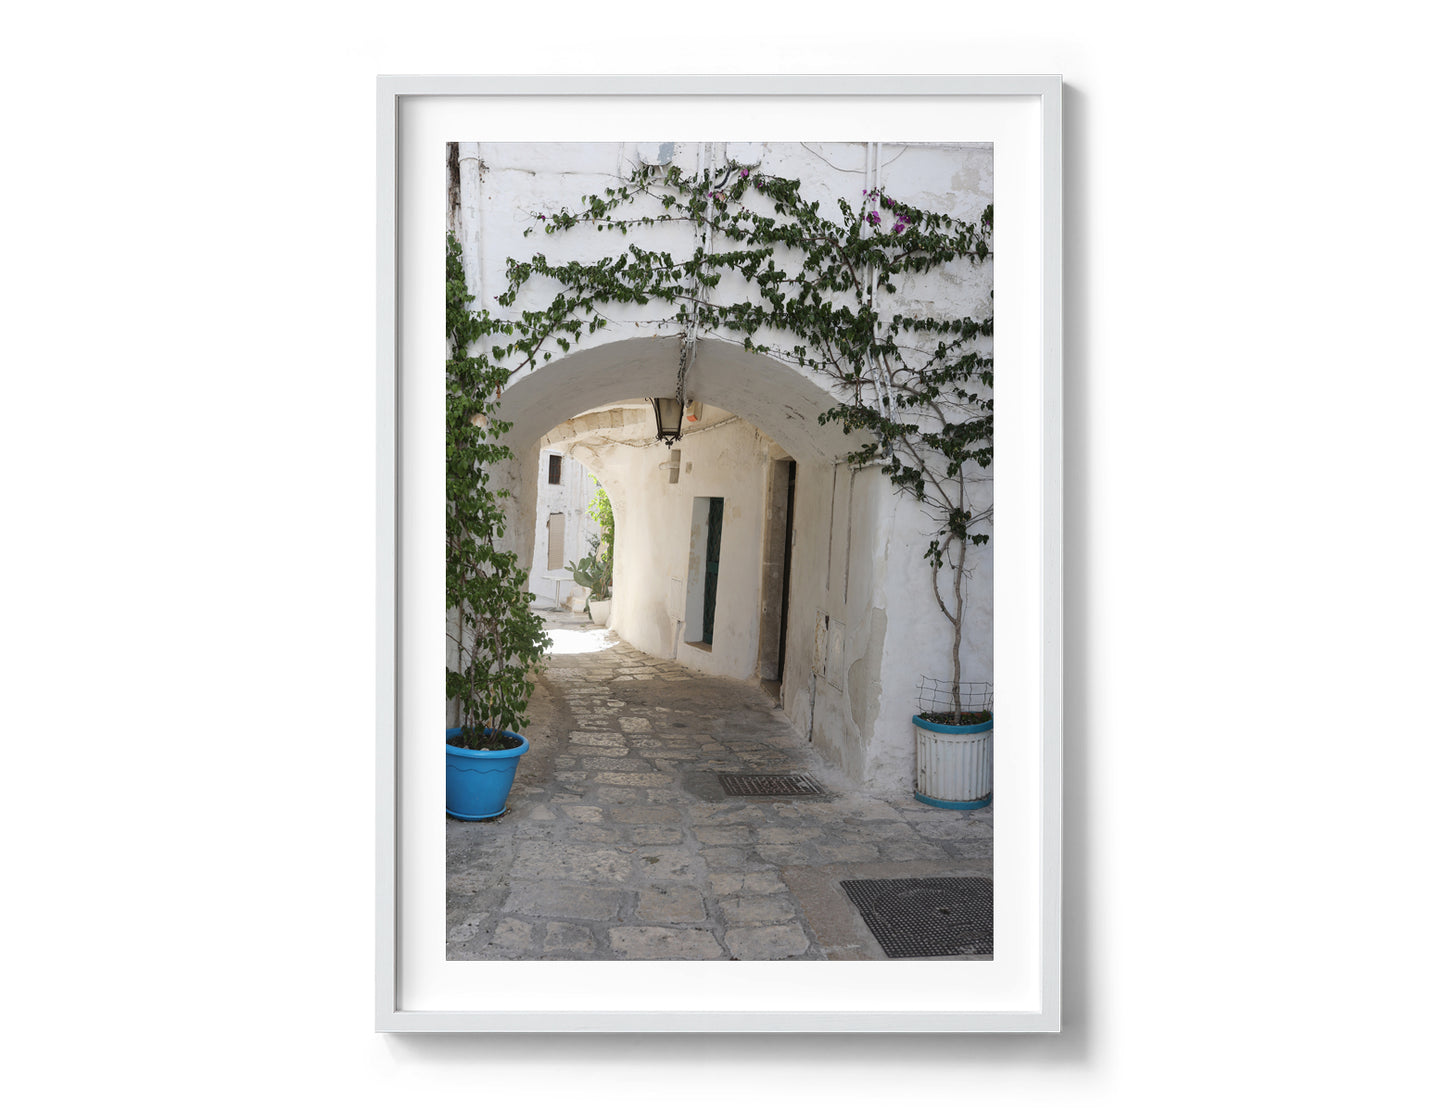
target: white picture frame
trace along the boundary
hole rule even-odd
[[[377,1031],[1057,1032],[1061,1013],[1060,831],[1062,80],[1059,76],[587,77],[384,76],[378,79],[377,228],[377,506],[376,1027]],[[1021,386],[1010,409],[1011,448],[999,450],[999,502],[1009,496],[1030,535],[1022,574],[998,580],[997,636],[1013,639],[1014,678],[1037,713],[1013,736],[1026,755],[1021,826],[997,834],[996,896],[1024,926],[1010,955],[1018,976],[985,992],[973,992],[967,970],[994,963],[788,963],[696,963],[679,979],[665,962],[473,963],[465,984],[442,984],[453,971],[436,968],[425,937],[431,899],[439,900],[439,817],[418,806],[416,778],[402,776],[403,754],[415,736],[407,714],[430,694],[416,666],[422,570],[408,554],[410,494],[442,432],[411,423],[406,391],[426,364],[412,343],[433,316],[409,301],[428,265],[440,276],[444,238],[441,199],[429,194],[425,153],[435,139],[588,139],[607,127],[610,139],[657,135],[670,117],[691,121],[696,137],[711,137],[740,106],[750,107],[746,127],[813,125],[804,138],[822,138],[852,126],[851,138],[993,141],[997,152],[999,222],[1010,212],[1027,231],[1014,271],[999,276],[1000,296],[1022,301],[1028,334],[1015,367]],[[439,927],[430,950],[443,948]]]

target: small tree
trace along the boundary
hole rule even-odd
[[[493,485],[490,469],[513,457],[501,438],[510,426],[494,417],[506,373],[490,359],[471,354],[472,345],[490,330],[486,316],[471,310],[457,242],[449,235],[447,255],[446,322],[448,340],[446,430],[447,477],[446,586],[449,637],[457,654],[457,667],[447,669],[447,698],[457,701],[465,748],[506,748],[506,744],[486,740],[493,731],[519,731],[530,723],[524,712],[548,643],[542,618],[529,609],[535,597],[526,591],[527,573],[515,554],[502,547],[505,490]]]
[[[588,517],[599,526],[599,553],[611,559],[615,538],[615,523],[613,509],[608,495],[605,489],[594,476],[592,480],[596,488],[588,507]]]
[[[589,553],[578,560],[566,565],[566,569],[577,584],[589,590],[591,599],[602,602],[610,597],[612,574],[612,564],[610,556],[602,551],[600,539],[593,538]]]
[[[614,552],[615,536],[615,520],[609,496],[595,476],[592,480],[596,488],[588,507],[588,517],[599,526],[599,537],[591,555],[599,562],[600,574],[592,596],[602,601],[610,598],[615,562]]]

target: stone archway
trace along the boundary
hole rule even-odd
[[[678,339],[674,335],[614,341],[580,350],[514,378],[503,393],[501,416],[514,424],[508,439],[514,448],[532,444],[553,427],[582,412],[625,399],[674,394],[678,361]],[[796,458],[832,463],[857,444],[835,425],[819,425],[818,416],[834,402],[828,391],[796,367],[723,341],[701,341],[687,379],[687,398],[721,407],[759,427]]]
[[[666,473],[670,450],[654,440],[652,420],[640,399],[676,389],[677,339],[657,336],[596,346],[553,361],[512,382],[503,396],[500,416],[512,424],[507,438],[520,463],[506,481],[514,492],[511,527],[520,538],[533,536],[537,470],[525,462],[534,460],[545,439],[580,459],[609,490],[618,522],[618,559],[613,625],[629,641],[655,655],[683,659],[704,672],[746,679],[758,671],[762,568],[768,492],[777,460],[797,461],[799,498],[814,511],[800,514],[798,568],[828,567],[833,519],[834,468],[851,446],[836,426],[819,424],[818,417],[833,399],[794,367],[723,342],[702,343],[687,381],[687,396],[704,416],[679,442],[681,480]],[[691,504],[704,497],[725,502],[722,587],[727,597],[724,635],[705,649],[688,650],[689,635],[680,624],[693,592]],[[807,665],[812,620],[799,624],[793,655]],[[630,410],[608,405],[631,400]]]

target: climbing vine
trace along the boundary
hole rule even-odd
[[[506,264],[507,288],[495,299],[508,318],[480,313],[481,331],[495,337],[488,367],[497,380],[554,358],[607,324],[607,314],[622,306],[663,306],[662,323],[675,323],[685,343],[693,337],[720,338],[805,369],[830,382],[836,402],[819,420],[871,435],[847,458],[854,467],[878,465],[896,487],[922,504],[936,526],[926,551],[939,607],[953,627],[952,681],[956,693],[961,675],[968,550],[989,541],[993,439],[992,312],[978,320],[923,307],[950,303],[949,277],[991,259],[992,206],[972,222],[918,206],[878,187],[828,209],[804,195],[799,181],[732,164],[692,175],[676,167],[640,166],[618,185],[550,213],[536,213],[533,232],[560,239],[579,226],[618,234],[624,242],[615,254],[557,260],[541,252]],[[671,239],[648,232],[666,225],[684,225],[695,232],[692,252],[670,252]]]
[[[534,597],[526,589],[527,573],[516,556],[501,545],[508,492],[493,485],[490,470],[513,455],[501,438],[510,426],[494,416],[507,373],[490,356],[471,354],[474,345],[490,331],[486,316],[471,310],[457,242],[448,236],[446,295],[447,360],[446,449],[447,470],[446,587],[448,635],[457,652],[457,666],[447,671],[447,698],[458,700],[464,734],[458,743],[469,748],[507,747],[486,737],[496,730],[517,731],[529,724],[525,711],[547,643],[542,618],[529,609]]]

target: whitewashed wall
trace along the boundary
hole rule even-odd
[[[549,459],[553,452],[544,449],[537,454],[538,463],[535,479],[537,486],[536,521],[528,589],[542,601],[559,599],[564,603],[577,588],[575,581],[566,571],[566,566],[589,553],[592,539],[600,537],[600,529],[588,515],[588,508],[595,490],[591,475],[581,463],[562,454],[561,484],[549,483]],[[564,518],[562,566],[554,570],[548,568],[549,541],[548,518],[553,514],[562,514]]]
[[[724,423],[685,436],[678,447],[683,456],[676,485],[668,481],[669,450],[655,441],[644,448],[583,440],[574,448],[597,471],[612,497],[617,530],[612,627],[624,638],[649,653],[678,660],[706,673],[746,678],[756,675],[758,642],[763,498],[767,462],[778,447],[751,424],[724,416]],[[695,499],[717,497],[725,500],[714,638],[710,651],[686,642],[679,601],[685,602],[693,547],[692,520]],[[650,416],[633,430],[646,435],[652,422]]]
[[[798,732],[857,781],[901,792],[913,777],[910,721],[918,676],[947,674],[949,629],[939,619],[929,583],[919,576],[926,527],[913,503],[899,498],[878,471],[817,462],[798,467],[786,661],[783,683],[784,708]],[[554,429],[543,451],[566,450],[584,461],[608,489],[617,521],[617,545],[612,626],[621,636],[648,653],[679,660],[705,673],[744,678],[756,677],[762,617],[760,599],[767,465],[787,453],[755,426],[735,417],[682,437],[678,484],[668,483],[669,450],[651,438],[651,417],[640,410],[630,420],[601,429]],[[722,496],[725,508],[716,629],[711,651],[690,645],[683,635],[679,598],[687,595],[693,500]],[[987,679],[991,674],[991,550],[985,548],[970,585],[972,622],[965,650],[966,676]],[[815,654],[815,628],[820,615],[829,621],[833,653]]]
[[[679,328],[658,306],[608,307],[609,325],[550,363],[514,379],[503,396],[503,415],[515,424],[508,438],[520,460],[534,460],[540,444],[564,445],[598,475],[612,498],[618,524],[613,628],[638,647],[715,675],[757,676],[764,507],[769,460],[788,456],[799,462],[783,702],[796,730],[857,781],[902,793],[912,790],[911,718],[920,675],[948,677],[950,628],[937,609],[923,552],[931,528],[915,504],[897,495],[877,469],[855,471],[840,462],[851,445],[836,425],[820,426],[816,417],[831,403],[825,382],[719,338],[703,340],[686,384],[688,397],[740,419],[702,432],[686,430],[680,445],[684,469],[673,486],[659,468],[669,454],[651,436],[651,417],[645,410],[628,410],[622,428],[569,419],[587,410],[674,391]],[[595,257],[622,249],[622,236],[577,228],[560,237],[523,234],[535,212],[550,212],[617,183],[641,154],[635,144],[526,145],[480,144],[481,221],[463,251],[478,253],[467,269],[480,273],[480,303],[490,304],[504,288],[507,257]],[[881,186],[911,203],[975,219],[992,199],[992,153],[988,146],[907,147],[883,146]],[[833,197],[862,202],[865,143],[731,144],[716,153],[804,182],[804,190],[837,214]],[[673,580],[687,584],[693,499],[715,495],[726,501],[716,628],[711,652],[686,643]],[[881,310],[990,315],[991,262],[930,283],[928,300],[907,280]],[[992,679],[991,554],[985,550],[971,579],[965,678]],[[514,534],[542,538],[544,521],[534,516],[546,473],[519,462],[504,480],[517,491]],[[670,227],[646,233],[678,254],[692,250],[691,229]],[[555,291],[539,282],[514,308],[537,308]],[[698,146],[678,143],[673,159],[687,170],[696,169]],[[825,621],[830,631],[818,652],[816,630]],[[533,575],[539,597],[550,597],[550,587]]]

